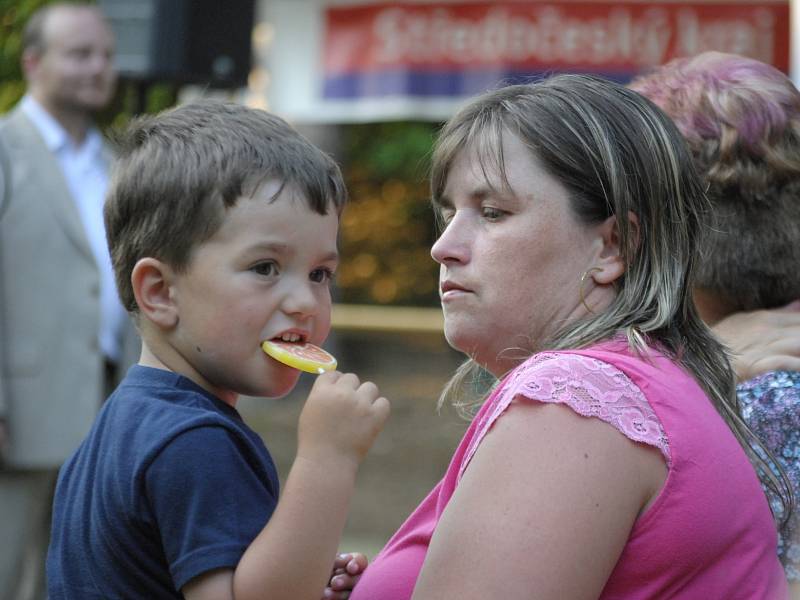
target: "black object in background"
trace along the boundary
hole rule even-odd
[[[117,38],[116,63],[120,76],[126,79],[147,82],[170,82],[182,84],[202,84],[217,88],[233,88],[245,85],[251,68],[251,41],[254,22],[254,0],[98,0],[98,5],[108,20]]]

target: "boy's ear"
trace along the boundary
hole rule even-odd
[[[171,293],[171,286],[174,276],[173,270],[166,264],[154,258],[149,257],[138,260],[132,271],[131,280],[134,295],[139,308],[140,314],[162,329],[171,329],[178,323],[178,312]]]
[[[612,215],[605,220],[600,226],[600,231],[603,247],[601,252],[591,273],[592,277],[597,284],[602,285],[611,284],[623,275],[626,267],[622,250],[619,228],[617,222],[616,216]],[[629,211],[627,217],[629,222],[633,248],[639,245],[639,227],[638,218],[634,213]]]

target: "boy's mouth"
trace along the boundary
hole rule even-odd
[[[307,335],[301,333],[295,332],[285,332],[281,334],[272,338],[271,341],[275,342],[296,343],[306,343]]]

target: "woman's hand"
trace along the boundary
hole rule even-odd
[[[366,556],[360,553],[345,553],[338,555],[335,561],[329,582],[323,594],[323,600],[347,600],[352,590],[367,566],[368,560]]]
[[[711,329],[728,347],[732,353],[732,361],[739,383],[764,373],[775,370],[800,370],[800,301],[795,301],[781,308],[735,313],[716,323]]]

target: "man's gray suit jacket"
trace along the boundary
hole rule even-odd
[[[100,275],[76,206],[56,157],[50,152],[36,127],[17,106],[0,123],[0,140],[6,160],[6,167],[0,177],[5,180],[5,195],[0,200],[0,377],[0,415],[5,415],[10,436],[10,448],[5,458],[6,468],[57,468],[77,446],[87,432],[104,398],[105,388],[104,359],[98,345],[100,321]],[[136,359],[139,345],[134,329],[129,323],[123,342],[123,370]]]

